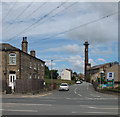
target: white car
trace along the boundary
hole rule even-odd
[[[76,84],[81,84],[83,82],[79,81],[76,81]]]
[[[69,85],[66,83],[62,83],[59,88],[59,91],[63,90],[68,91],[69,89]]]

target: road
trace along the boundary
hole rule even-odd
[[[37,95],[3,95],[3,99],[2,100],[3,104],[2,109],[3,115],[117,115],[118,113],[118,96],[107,94],[100,93],[95,91],[89,83],[84,82],[81,84],[75,84],[70,86],[70,90],[68,91],[59,91],[55,90],[47,94]]]

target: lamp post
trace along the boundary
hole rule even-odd
[[[52,64],[53,60],[51,60],[51,91],[53,89],[53,85],[52,78]]]

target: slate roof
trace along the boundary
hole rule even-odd
[[[0,46],[0,50],[4,51],[7,50],[21,50],[7,43],[1,43]]]
[[[118,64],[118,62],[111,62],[107,63],[94,66],[90,68],[92,70],[101,68],[105,66],[106,65],[110,64],[111,65]]]
[[[27,53],[26,53],[19,49],[7,43],[0,43],[0,51],[6,51],[4,50],[9,51],[19,51],[24,53],[27,54],[27,55],[39,60],[44,63],[46,62],[42,60],[31,55]]]

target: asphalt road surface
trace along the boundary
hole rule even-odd
[[[81,83],[83,84],[75,84],[70,86],[70,90],[68,91],[59,91],[55,90],[46,94],[32,95],[3,95],[2,104],[2,114],[5,115],[118,115],[118,96],[116,95],[105,94],[94,91],[94,90],[90,84],[85,82]]]

